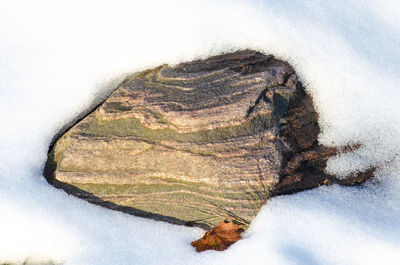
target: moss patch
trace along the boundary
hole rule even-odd
[[[240,125],[232,126],[210,130],[205,130],[196,132],[184,133],[179,133],[171,129],[158,129],[152,130],[142,125],[138,119],[134,118],[129,118],[117,120],[105,121],[101,121],[97,119],[93,119],[87,122],[85,126],[81,126],[79,131],[74,133],[88,136],[103,137],[111,137],[115,136],[120,137],[133,137],[139,140],[143,140],[153,143],[159,143],[163,141],[172,141],[186,143],[196,143],[219,142],[225,141],[234,138],[253,135],[269,127],[270,115],[264,114],[256,117],[251,120],[247,121]]]
[[[94,194],[101,195],[112,195],[110,194],[118,195],[125,194],[140,195],[144,195],[148,194],[151,195],[158,192],[164,193],[177,194],[187,194],[191,196],[194,195],[194,196],[199,195],[213,196],[224,199],[239,200],[243,197],[243,191],[238,191],[234,188],[221,187],[221,191],[215,190],[215,186],[213,190],[207,189],[202,189],[200,185],[197,186],[193,185],[185,185],[177,183],[165,184],[160,183],[154,184],[144,184],[136,183],[131,185],[129,184],[92,184],[74,183],[70,183],[72,184],[80,189],[87,191]],[[187,192],[192,192],[192,194],[185,193]]]

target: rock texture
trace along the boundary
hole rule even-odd
[[[271,196],[291,193],[325,184],[337,183],[350,185],[361,182],[372,176],[372,170],[341,181],[324,173],[326,160],[338,150],[318,145],[317,138],[319,131],[317,116],[310,97],[306,94],[293,68],[285,62],[254,51],[246,50],[173,66],[164,65],[132,75],[119,86],[104,103],[67,131],[51,146],[44,174],[50,183],[91,202],[130,213],[180,224],[214,225],[227,216],[248,223],[257,213],[262,204]]]

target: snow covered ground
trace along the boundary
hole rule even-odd
[[[400,71],[400,2],[393,0],[375,1],[357,0],[201,1],[77,1],[33,1],[1,0],[0,6],[0,263],[47,263],[79,265],[140,264],[269,264],[398,264],[400,257]],[[294,65],[315,101],[319,113],[322,130],[320,142],[330,146],[361,142],[362,149],[330,160],[329,167],[330,172],[342,175],[374,165],[378,167],[376,180],[362,187],[348,188],[334,186],[272,199],[261,211],[252,224],[245,238],[224,252],[195,253],[189,243],[203,234],[202,230],[159,223],[100,208],[70,196],[48,185],[41,174],[50,141],[59,129],[110,91],[127,73],[165,63],[175,63],[208,56],[241,48],[251,48],[276,55]]]

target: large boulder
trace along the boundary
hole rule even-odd
[[[372,171],[340,181],[324,172],[327,159],[336,153],[336,149],[319,145],[317,141],[319,130],[317,116],[310,97],[305,92],[293,68],[287,63],[272,56],[249,50],[245,50],[172,66],[164,65],[132,75],[123,82],[109,97],[106,101],[59,137],[50,148],[44,174],[50,183],[91,202],[130,213],[175,223],[207,226],[216,224],[223,218],[230,217],[248,224],[269,197],[298,191],[336,182],[351,184],[361,182],[372,175]]]

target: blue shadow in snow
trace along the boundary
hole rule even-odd
[[[322,263],[318,261],[316,257],[307,249],[294,244],[290,244],[283,247],[281,249],[283,256],[287,258],[287,259],[292,262],[289,264],[304,265],[321,265]]]

